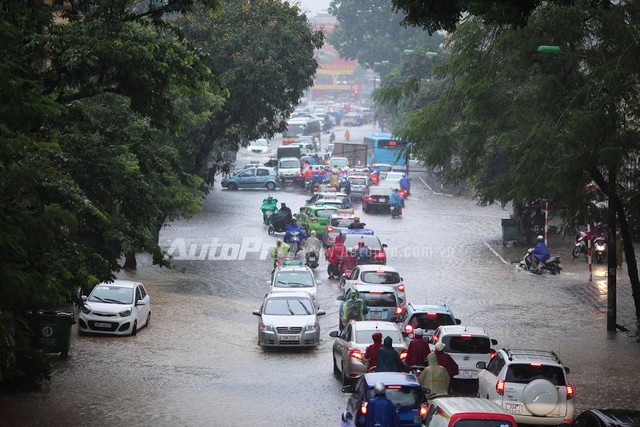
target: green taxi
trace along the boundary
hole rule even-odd
[[[304,229],[307,236],[313,230],[315,230],[318,238],[321,238],[326,226],[329,222],[332,215],[338,213],[339,210],[334,206],[328,206],[317,205],[313,206],[307,206],[300,208],[300,212],[296,214],[296,217],[300,226]]]

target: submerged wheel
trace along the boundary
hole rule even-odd
[[[134,321],[133,328],[132,326],[131,336],[135,336],[137,333],[137,321],[138,320]]]
[[[238,185],[236,183],[232,182],[231,181],[228,185],[228,189],[231,191],[234,191],[238,190]]]
[[[266,185],[267,190],[271,191],[275,190],[276,186],[273,182],[268,182]]]

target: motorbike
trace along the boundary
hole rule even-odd
[[[283,211],[278,211],[274,214],[272,214],[268,230],[268,234],[272,235],[276,232],[281,233],[285,233],[291,221],[286,216],[282,216],[281,213]]]
[[[300,239],[299,232],[295,231],[290,233],[289,252],[291,254],[291,258],[294,259],[297,255],[300,249]]]
[[[391,217],[393,218],[397,218],[401,217],[402,213],[402,209],[400,207],[396,206],[392,206],[391,209]]]
[[[338,257],[338,263],[334,265],[334,264],[329,263],[328,267],[327,268],[327,273],[329,277],[329,279],[336,278],[340,279],[340,274],[339,267],[342,261],[342,257]]]
[[[318,253],[315,251],[311,251],[305,254],[305,265],[312,269],[318,268],[319,264]]]
[[[605,262],[606,257],[607,253],[607,239],[603,236],[598,236],[593,239],[593,251],[595,255],[596,262],[601,263]]]
[[[598,222],[593,229],[591,237],[593,252],[597,262],[604,262],[607,252],[608,231]],[[588,237],[586,228],[581,228],[578,232],[575,239],[575,244],[572,253],[573,258],[577,258],[582,255],[586,256],[588,252]]]
[[[559,274],[562,269],[560,265],[560,258],[556,256],[552,256],[544,262],[540,261],[538,265],[540,273],[549,273],[553,275]],[[534,249],[530,248],[518,267],[522,269],[532,273],[536,273],[532,259],[533,256],[532,253]]]

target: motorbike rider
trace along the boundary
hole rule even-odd
[[[261,208],[261,210],[263,214],[263,222],[266,224],[268,220],[267,217],[267,211],[271,211],[273,216],[273,214],[278,210],[277,207],[278,200],[271,195],[268,196],[268,197],[264,199]]]
[[[305,233],[303,229],[297,222],[297,218],[292,218],[291,222],[285,233],[284,239],[284,243],[290,244],[292,239],[291,233],[297,232],[299,240],[298,251],[303,244],[306,238]]]
[[[352,289],[349,296],[349,299],[341,305],[342,321],[343,326],[347,324],[351,320],[361,321],[364,320],[364,316],[369,312],[368,308],[364,302],[359,296],[359,293],[354,289]]]
[[[356,250],[356,256],[355,254],[356,260],[358,265],[369,264],[371,259],[370,248],[362,241],[360,241]]]
[[[287,207],[285,203],[283,201],[281,204],[280,212],[279,210],[279,215],[282,219],[282,220],[285,224],[289,224],[292,220],[293,216],[291,209]]]
[[[366,224],[361,222],[360,221],[360,217],[355,215],[354,220],[348,227],[350,229],[364,229]]]
[[[424,338],[424,332],[422,328],[418,328],[414,330],[414,335],[409,344],[407,351],[407,357],[405,362],[407,366],[425,366],[427,356],[431,353],[431,351],[427,342]]]
[[[350,195],[351,191],[351,185],[347,177],[341,177],[339,182],[338,185],[338,191],[344,192],[345,194]]]
[[[334,132],[331,132],[329,142],[332,143],[335,141],[336,137]]]
[[[390,204],[392,211],[395,207],[401,211],[403,202],[402,198],[399,193],[397,188],[393,188],[390,198]]]
[[[270,255],[273,260],[273,266],[274,270],[278,265],[282,265],[282,262],[287,258],[289,251],[289,245],[285,243],[280,239],[278,239],[275,247],[271,248]]]
[[[307,238],[304,245],[305,255],[305,261],[307,261],[309,255],[313,252],[315,252],[317,257],[316,259],[320,259],[319,258],[320,251],[322,247],[322,243],[320,241],[316,236],[316,230],[311,230],[309,238]]]
[[[364,357],[367,361],[367,367],[369,371],[377,365],[377,359],[379,351],[383,347],[382,340],[383,336],[381,332],[374,332],[372,335],[373,343],[368,346],[365,351]]]
[[[383,346],[378,353],[378,362],[376,368],[376,372],[402,372],[405,368],[397,351],[393,347],[393,340],[390,336],[384,337]]]
[[[330,248],[325,251],[325,258],[329,264],[328,268],[329,278],[339,278],[339,264],[341,260],[346,256],[347,251],[346,247],[342,242],[341,236],[337,236],[334,244]]]
[[[450,390],[450,384],[451,380],[447,369],[439,365],[437,357],[435,353],[430,353],[427,357],[428,361],[428,365],[421,373],[418,379],[421,385],[431,390],[430,396],[437,395],[447,395]]]
[[[352,248],[348,248],[345,256],[339,266],[340,274],[341,277],[347,270],[351,270],[352,271],[357,265],[357,261],[353,253],[353,249]]]
[[[536,272],[540,272],[539,265],[540,262],[544,262],[550,258],[550,254],[546,245],[544,242],[544,238],[541,234],[537,238],[537,245],[531,253],[531,259],[534,268]]]
[[[402,177],[399,182],[400,187],[406,191],[406,195],[410,193],[410,181],[405,172],[404,174],[403,172]]]
[[[386,386],[381,382],[375,383],[374,390],[375,396],[368,401],[367,406],[367,412],[365,416],[365,427],[374,427],[378,426],[391,427],[400,427],[400,421],[398,413],[393,402],[386,397]]]

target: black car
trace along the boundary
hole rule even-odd
[[[362,208],[365,213],[376,212],[390,213],[390,197],[393,190],[389,187],[372,186],[365,189],[362,198]]]
[[[278,164],[278,159],[276,158],[271,158],[266,162],[264,164],[265,167],[270,167],[277,168]]]
[[[640,411],[636,410],[616,409],[589,409],[576,417],[569,426],[572,427],[609,427],[613,426],[618,427],[640,427]]]

